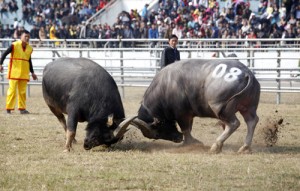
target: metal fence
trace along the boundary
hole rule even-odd
[[[156,39],[154,40],[146,39],[66,39],[64,40],[31,40],[31,43],[34,47],[32,58],[34,69],[40,80],[38,81],[30,81],[28,85],[28,94],[30,97],[30,87],[34,85],[41,85],[42,73],[44,66],[48,63],[60,57],[86,57],[93,60],[105,68],[112,76],[121,89],[121,93],[124,97],[124,87],[147,87],[160,68],[160,56],[161,52],[168,42],[164,39]],[[300,93],[300,69],[299,65],[300,55],[300,39],[184,39],[179,42],[178,47],[181,53],[181,59],[238,59],[251,69],[261,84],[261,92],[271,92],[276,94],[276,104],[281,103],[281,93]],[[5,76],[7,72],[8,57],[4,65],[4,73],[0,74],[1,95],[5,96],[5,86],[9,85]],[[0,39],[0,52],[5,51],[12,41],[11,39]],[[233,54],[236,58],[231,57]]]

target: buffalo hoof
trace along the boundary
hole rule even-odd
[[[179,134],[175,136],[174,137],[172,140],[173,142],[178,143],[182,142],[183,140],[183,134],[179,133],[181,134]]]
[[[204,145],[202,142],[194,138],[192,138],[184,140],[184,141],[183,145],[186,146],[184,145],[198,144]]]
[[[214,143],[211,148],[210,151],[211,153],[216,154],[223,152],[222,151],[223,144],[221,143]]]
[[[243,145],[238,151],[238,153],[243,154],[251,154],[252,152],[251,147],[246,145]]]
[[[67,148],[66,149],[65,148],[63,152],[66,153],[70,152],[70,150],[71,149]]]

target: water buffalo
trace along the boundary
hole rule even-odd
[[[144,136],[149,138],[170,140],[176,142],[180,142],[184,139],[184,144],[188,144],[198,142],[191,134],[193,119],[195,116],[216,118],[220,120],[224,127],[223,133],[217,138],[215,143],[211,146],[211,152],[218,153],[222,151],[223,144],[228,137],[240,126],[240,122],[234,114],[239,111],[243,117],[247,125],[247,134],[244,145],[239,150],[239,152],[250,152],[252,139],[256,125],[259,119],[256,113],[260,96],[260,85],[255,77],[247,67],[237,60],[183,60],[170,65],[162,69],[155,77],[145,93],[140,107],[138,113],[138,117],[131,123],[140,128]],[[176,127],[176,121],[181,129],[180,133]]]
[[[125,116],[122,102],[116,83],[106,70],[96,63],[88,59],[82,58],[60,58],[46,65],[43,74],[42,88],[44,100],[52,112],[63,126],[66,133],[66,140],[65,151],[69,151],[72,146],[72,142],[75,138],[76,130],[78,122],[82,122],[87,121],[86,136],[84,143],[84,148],[88,150],[96,146],[104,144],[106,145],[110,145],[115,143],[122,138],[130,121],[135,118],[129,118],[125,120]],[[67,123],[63,114],[68,114]]]

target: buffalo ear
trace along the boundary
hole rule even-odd
[[[112,114],[111,113],[108,117],[108,119],[106,125],[109,127],[113,125],[113,119],[114,115]]]

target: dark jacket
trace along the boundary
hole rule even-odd
[[[180,60],[180,53],[177,49],[176,47],[175,49],[169,46],[170,47],[166,47],[163,51],[161,57],[161,68],[162,68],[170,64],[175,62],[176,61]]]

